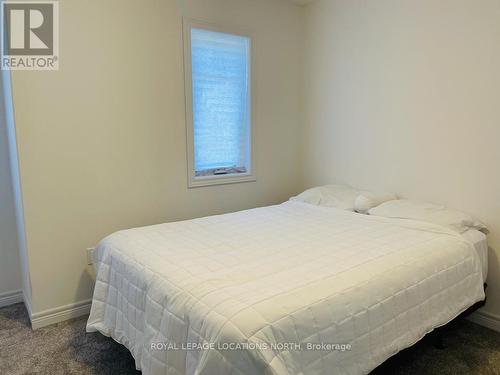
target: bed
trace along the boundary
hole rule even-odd
[[[485,299],[483,286],[484,278],[485,239],[476,231],[462,235],[438,225],[417,221],[385,218],[359,214],[343,210],[290,201],[279,205],[179,222],[120,231],[105,238],[96,249],[97,278],[87,330],[109,336],[129,349],[143,374],[242,374],[367,374],[394,354],[412,345],[432,330],[447,323],[476,303]]]

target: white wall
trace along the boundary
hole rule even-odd
[[[2,91],[0,91],[0,299],[4,296],[13,292],[18,292],[22,288],[16,224],[15,207],[9,157],[9,147],[7,135],[7,121]],[[0,89],[2,86],[2,81],[0,76]]]
[[[60,4],[60,70],[56,72],[13,72],[13,84],[17,137],[32,290],[32,313],[90,299],[94,283],[89,268],[85,266],[85,249],[94,245],[106,235],[120,229],[231,211],[280,202],[297,192],[299,186],[300,90],[299,86],[302,21],[300,8],[286,1],[276,0],[147,0],[62,0]],[[182,40],[182,16],[228,25],[234,24],[254,30],[256,34],[256,64],[257,86],[253,89],[257,99],[256,133],[257,182],[195,189],[187,189]]]
[[[500,80],[500,3],[495,0],[400,1],[396,0],[318,0],[303,10],[284,0],[84,0],[61,0],[61,51],[59,72],[13,72],[13,87],[21,186],[14,198],[25,211],[16,216],[20,225],[21,253],[25,258],[24,290],[29,295],[31,281],[33,313],[90,299],[93,285],[91,270],[85,266],[85,250],[114,230],[231,211],[283,201],[303,187],[335,181],[350,183],[362,188],[393,190],[407,197],[443,202],[478,216],[489,225],[491,243],[488,311],[500,316],[500,272],[499,267],[500,213],[500,177],[496,175],[500,152],[495,142],[500,138],[498,95]],[[256,136],[258,182],[187,190],[181,16],[253,29],[257,36]],[[305,73],[300,83],[303,64]]]
[[[392,190],[406,197],[445,203],[452,207],[472,213],[485,222],[491,230],[488,302],[484,309],[500,318],[500,176],[499,172],[500,154],[500,111],[499,98],[500,76],[500,2],[496,0],[407,0],[319,0],[306,7],[305,70],[304,82],[306,103],[304,136],[305,140],[303,165],[305,185],[310,186],[334,181],[345,182],[361,188]]]

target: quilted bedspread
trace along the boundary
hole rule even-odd
[[[100,332],[127,346],[143,374],[207,374],[211,375],[240,374],[366,374],[398,351],[413,344],[434,328],[448,322],[477,301],[484,299],[480,261],[472,246],[459,235],[442,227],[421,222],[375,217],[296,202],[287,202],[280,205],[197,219],[121,231],[107,237],[96,247],[97,278],[87,330]]]

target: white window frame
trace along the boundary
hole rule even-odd
[[[255,109],[255,99],[253,94],[255,91],[255,76],[254,72],[255,60],[255,38],[252,32],[244,31],[231,27],[222,27],[202,21],[187,18],[183,18],[184,63],[185,85],[186,130],[187,141],[188,187],[193,188],[207,186],[239,183],[256,181],[255,144],[255,124],[256,120]],[[193,107],[192,72],[191,39],[191,28],[203,29],[218,32],[243,36],[250,39],[250,45],[249,72],[250,76],[249,85],[249,97],[248,101],[250,142],[249,149],[250,156],[248,161],[249,165],[247,172],[243,173],[202,176],[196,176],[194,165],[195,161],[194,152],[194,130]]]

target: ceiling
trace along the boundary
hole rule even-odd
[[[289,0],[292,2],[299,5],[304,5],[309,3],[315,0]]]

